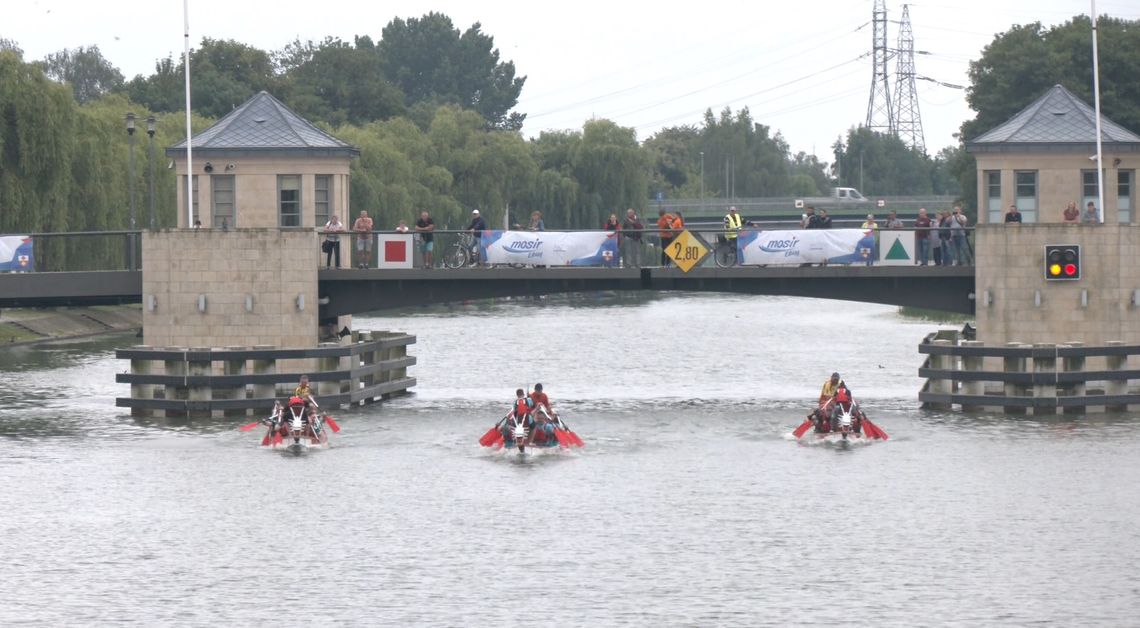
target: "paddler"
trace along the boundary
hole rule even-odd
[[[534,409],[543,408],[547,414],[541,426],[545,439],[549,442],[553,441],[554,437],[554,427],[556,416],[551,407],[549,399],[545,392],[541,383],[536,383],[533,392],[529,395]]]
[[[824,421],[830,417],[829,406],[832,402],[835,396],[840,383],[840,374],[837,372],[833,372],[828,380],[824,382],[818,402],[819,406],[814,414],[814,419],[817,432],[823,432],[830,431],[830,421]]]
[[[317,425],[317,421],[313,420],[313,405],[315,402],[307,375],[300,375],[298,386],[294,388],[293,396],[301,398],[304,402],[305,406],[305,410],[310,430],[312,433],[312,438],[317,439],[319,427]]]
[[[512,404],[512,408],[508,416],[509,420],[504,422],[501,429],[504,437],[504,442],[511,443],[513,440],[513,428],[517,425],[522,425],[528,428],[532,428],[534,423],[531,414],[534,408],[533,400],[520,388],[516,390],[516,398]]]

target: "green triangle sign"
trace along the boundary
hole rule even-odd
[[[911,259],[906,250],[900,238],[896,237],[892,245],[883,260],[909,260]]]

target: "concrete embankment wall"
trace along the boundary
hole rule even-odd
[[[119,306],[55,308],[45,309],[14,309],[0,311],[0,346],[11,346],[55,340],[96,336],[104,334],[138,331],[142,326],[142,314],[139,306]]]

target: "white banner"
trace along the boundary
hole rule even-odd
[[[914,264],[916,252],[915,231],[903,231],[881,230],[879,234],[879,247],[880,255],[877,264],[902,266]]]
[[[739,263],[743,265],[790,265],[810,263],[815,264],[827,263],[834,264],[867,263],[868,259],[877,259],[874,232],[870,230],[848,229],[762,231],[747,229],[741,231],[737,241]]]
[[[33,244],[31,236],[0,236],[0,272],[31,272],[34,267]]]
[[[489,230],[482,232],[480,243],[482,261],[492,264],[522,264],[544,266],[616,266],[618,262],[617,235],[613,232],[542,232]]]

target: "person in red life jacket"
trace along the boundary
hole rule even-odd
[[[850,412],[852,416],[852,431],[855,433],[861,433],[861,426],[860,413],[857,405],[854,401],[851,392],[846,386],[844,382],[840,381],[837,387],[832,406],[831,417],[831,428],[836,430],[840,414],[844,412]]]
[[[521,388],[516,390],[516,398],[513,403],[511,411],[501,428],[506,446],[510,447],[514,445],[514,428],[520,425],[529,430],[533,430],[534,422],[532,415],[535,406],[531,398],[529,398]]]
[[[535,383],[534,391],[530,394],[530,398],[535,409],[541,409],[545,411],[543,419],[540,426],[543,440],[551,443],[554,439],[554,432],[557,416],[552,410],[549,399],[545,392],[541,383]]]

